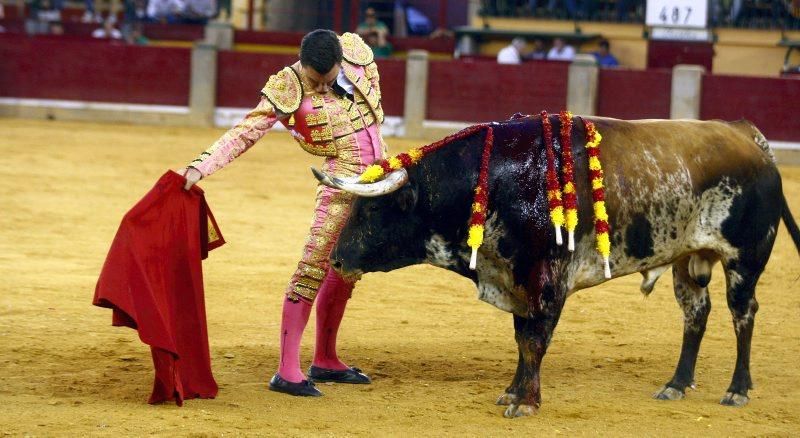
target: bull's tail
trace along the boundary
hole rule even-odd
[[[767,154],[773,163],[777,164],[775,157],[768,141],[758,128],[749,121],[742,119],[730,124],[744,130],[745,133],[749,135],[760,149]],[[785,195],[781,192],[782,211],[781,216],[788,231],[799,253],[800,253],[800,229],[789,209],[786,200]]]
[[[788,207],[786,200],[785,195],[781,194],[782,204],[782,218],[787,229],[799,253],[800,253],[800,229],[797,224],[795,220]]]

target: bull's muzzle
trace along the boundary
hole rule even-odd
[[[371,183],[360,183],[358,176],[352,177],[337,177],[318,170],[312,167],[311,170],[315,177],[323,184],[329,187],[345,191],[359,196],[370,197],[376,197],[391,193],[403,186],[408,180],[408,174],[406,169],[402,169],[396,170],[390,173],[383,179],[379,181]]]
[[[338,274],[344,279],[348,281],[356,281],[360,279],[364,272],[360,270],[353,271],[345,270],[344,266],[341,260],[332,257],[330,267]]]

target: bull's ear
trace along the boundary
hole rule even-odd
[[[417,202],[418,197],[417,188],[409,184],[402,188],[398,193],[398,201],[399,207],[403,212],[411,211],[415,206]]]

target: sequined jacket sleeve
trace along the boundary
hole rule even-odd
[[[210,147],[188,165],[197,169],[206,177],[225,166],[251,147],[281,118],[286,117],[276,111],[268,99],[262,96],[259,104],[244,117],[239,123],[224,134]]]

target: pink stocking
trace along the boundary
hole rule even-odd
[[[317,295],[316,324],[316,345],[313,365],[321,368],[337,370],[345,370],[349,367],[338,359],[336,348],[337,335],[347,302],[350,297],[354,284],[346,281],[339,276],[332,268],[326,276]]]
[[[278,374],[284,379],[290,382],[299,382],[306,379],[300,367],[300,347],[302,335],[308,321],[312,305],[302,299],[295,303],[288,298],[284,298],[281,331],[281,340],[280,363]]]

